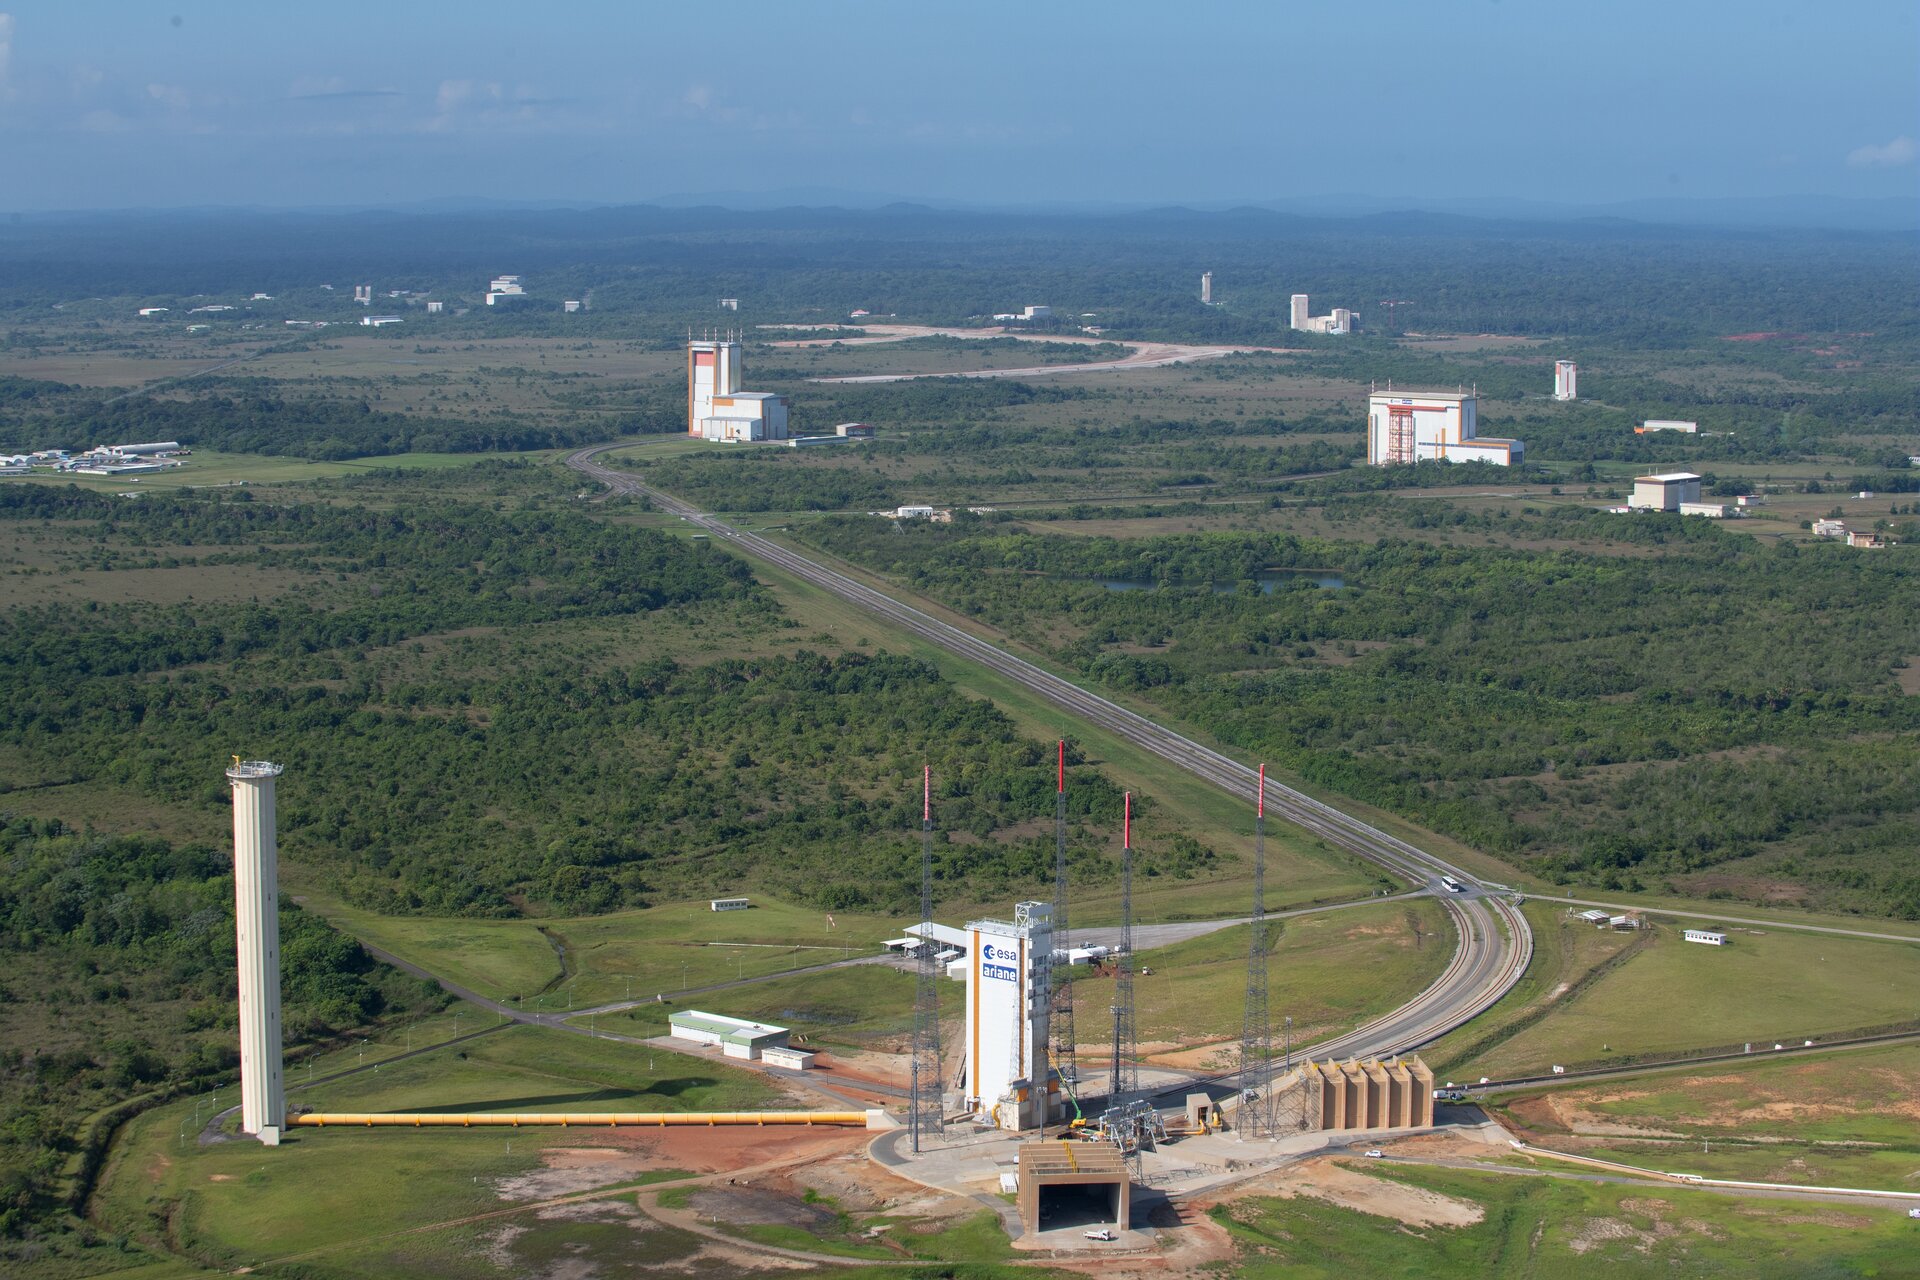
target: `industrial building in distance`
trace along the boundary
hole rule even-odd
[[[1310,314],[1310,298],[1308,294],[1301,293],[1290,296],[1290,327],[1295,331],[1331,334],[1350,334],[1357,331],[1360,325],[1360,314],[1347,308],[1335,308],[1326,316],[1315,317]]]
[[[1570,402],[1577,399],[1577,364],[1570,360],[1558,360],[1555,366],[1555,382],[1554,397],[1555,401]]]
[[[785,396],[742,390],[742,345],[736,338],[706,338],[688,342],[688,436],[726,442],[785,441],[789,436],[788,418],[789,402]]]
[[[1403,465],[1426,461],[1464,462],[1481,461],[1500,466],[1518,465],[1524,461],[1524,444],[1516,439],[1477,436],[1477,396],[1468,392],[1397,392],[1390,390],[1370,393],[1367,432],[1367,462],[1374,466]]]
[[[1629,509],[1680,512],[1684,505],[1701,503],[1700,492],[1702,477],[1694,473],[1676,472],[1635,477],[1633,491],[1628,503]]]

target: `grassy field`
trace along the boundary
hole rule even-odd
[[[220,1269],[335,1246],[499,1209],[511,1197],[502,1184],[541,1169],[547,1147],[580,1147],[582,1135],[558,1128],[477,1133],[427,1130],[299,1130],[277,1151],[240,1141],[205,1147],[195,1144],[197,1098],[149,1111],[128,1125],[100,1187],[98,1212],[119,1228],[171,1246]],[[335,1110],[730,1110],[778,1105],[778,1098],[759,1076],[666,1051],[644,1050],[543,1029],[519,1027],[295,1094],[302,1105]],[[435,1237],[388,1255],[385,1242],[372,1252],[329,1253],[320,1265],[326,1275],[414,1275],[415,1248],[445,1259],[474,1257],[459,1241]],[[603,1183],[622,1186],[668,1175],[663,1170],[637,1173],[628,1164],[610,1164]]]
[[[1920,1191],[1920,1047],[1902,1045],[1803,1058],[1666,1073],[1637,1080],[1508,1095],[1494,1104],[1505,1121],[1549,1146],[1655,1168],[1740,1179]]]
[[[838,912],[829,931],[825,913],[758,897],[753,910],[712,913],[706,900],[666,904],[638,911],[540,921],[378,916],[313,892],[306,903],[355,936],[484,995],[550,1011],[676,992],[684,987],[780,973],[797,967],[877,951],[879,942],[895,936],[902,922]]]
[[[1339,1031],[1410,998],[1435,978],[1450,956],[1453,941],[1439,907],[1429,900],[1361,907],[1273,923],[1277,936],[1269,963],[1276,1000],[1275,1014],[1294,1016],[1296,1045]],[[896,1051],[909,1031],[913,996],[911,971],[890,965],[867,965],[794,978],[776,979],[699,998],[700,1008],[792,1027],[814,1042]],[[1175,1046],[1206,1044],[1237,1036],[1242,1016],[1249,930],[1243,925],[1170,946],[1140,950],[1136,970],[1137,1027],[1141,1042]],[[646,1005],[595,1020],[596,1027],[632,1035],[665,1035],[672,1006]],[[1111,1004],[1112,979],[1088,976],[1083,969],[1076,974],[1075,1000],[1081,1008],[1103,1011]],[[963,1006],[962,985],[954,981],[940,988],[949,1015]],[[1080,1025],[1088,1043],[1104,1040],[1104,1021],[1097,1017]],[[1365,965],[1371,976],[1364,986],[1350,981],[1355,967]]]
[[[910,1032],[915,980],[910,970],[890,963],[847,967],[802,976],[770,978],[748,986],[697,997],[701,1010],[790,1027],[812,1045],[841,1045],[891,1051],[900,1050]],[[631,1010],[592,1019],[593,1028],[633,1036],[667,1035],[673,1004],[642,1004]],[[942,989],[956,1003],[962,999],[958,983]],[[587,1018],[572,1018],[574,1025],[588,1026]]]
[[[1293,1016],[1295,1048],[1352,1027],[1409,999],[1436,978],[1451,956],[1454,940],[1439,906],[1428,899],[1374,905],[1270,923],[1270,980],[1273,1017]],[[1191,1045],[1232,1040],[1235,1051],[1243,1013],[1250,929],[1241,925],[1186,942],[1139,952],[1135,981],[1137,1032],[1142,1044]],[[1112,1004],[1112,979],[1077,976],[1074,986],[1075,1007],[1103,1013]],[[1080,1024],[1081,1038],[1090,1043],[1106,1041],[1101,1017]]]
[[[1534,945],[1533,959],[1521,979],[1497,1004],[1465,1027],[1455,1031],[1422,1050],[1425,1058],[1443,1077],[1465,1067],[1531,1025],[1551,1015],[1557,1004],[1590,978],[1599,967],[1617,958],[1646,935],[1602,930],[1568,916],[1566,909],[1535,898],[1521,908],[1532,930]]]
[[[1913,993],[1920,978],[1920,946],[1737,928],[1729,930],[1730,946],[1715,948],[1682,942],[1677,928],[1662,924],[1635,954],[1567,998],[1556,1002],[1550,1014],[1456,1065],[1459,1074],[1499,1077],[1540,1072],[1552,1065],[1591,1064],[1714,1046],[1771,1043],[1907,1021],[1916,1015]]]
[[[1416,1189],[1480,1211],[1480,1221],[1468,1226],[1413,1226],[1313,1198],[1251,1199],[1214,1210],[1242,1249],[1233,1273],[1253,1279],[1341,1280],[1360,1275],[1406,1275],[1438,1280],[1574,1280],[1587,1277],[1725,1277],[1805,1280],[1809,1277],[1898,1276],[1914,1274],[1914,1225],[1891,1210],[1740,1199],[1661,1186],[1618,1186],[1571,1180],[1400,1166],[1379,1181]]]

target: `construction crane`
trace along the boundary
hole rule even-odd
[[[1398,299],[1381,300],[1379,305],[1386,307],[1388,314],[1387,332],[1392,333],[1397,332],[1395,321],[1395,309],[1402,306],[1413,305],[1412,300]]]

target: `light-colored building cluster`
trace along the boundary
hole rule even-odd
[[[1429,461],[1462,462],[1481,461],[1502,467],[1524,462],[1524,444],[1518,440],[1477,435],[1477,395],[1465,392],[1395,392],[1391,390],[1370,393],[1367,435],[1367,461],[1372,466],[1403,465]]]
[[[1304,332],[1345,335],[1356,332],[1360,326],[1360,314],[1347,308],[1334,308],[1329,315],[1315,317],[1310,314],[1310,295],[1303,293],[1291,295],[1290,306],[1290,327],[1294,330]]]
[[[787,1028],[706,1012],[687,1010],[669,1014],[670,1037],[720,1049],[723,1056],[741,1060],[762,1060],[774,1066],[798,1070],[812,1068],[816,1054],[789,1045],[790,1032]]]
[[[692,340],[688,344],[688,436],[732,443],[787,440],[789,436],[789,399],[772,393],[742,391],[742,343],[732,338]]]
[[[1811,530],[1816,537],[1843,540],[1850,547],[1866,549],[1882,549],[1894,545],[1893,540],[1877,532],[1850,529],[1843,520],[1827,518],[1811,522]]]
[[[176,440],[133,444],[99,445],[77,454],[61,449],[50,449],[0,456],[0,474],[27,474],[37,467],[56,472],[97,475],[126,475],[155,472],[184,465],[182,458],[191,453]]]
[[[502,302],[524,297],[526,293],[522,277],[517,274],[505,274],[496,277],[489,283],[484,302],[488,306],[496,306]]]
[[[1653,434],[1667,432],[1686,434],[1697,434],[1699,429],[1696,421],[1648,419],[1634,429],[1636,434]]]
[[[992,317],[995,322],[1007,323],[1028,322],[1051,319],[1054,315],[1049,305],[1028,305],[1020,313],[997,313]],[[855,316],[867,314],[863,312],[854,312]]]

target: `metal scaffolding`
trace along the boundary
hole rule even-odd
[[[1076,1049],[1071,963],[1064,958],[1071,946],[1068,913],[1068,878],[1066,832],[1066,804],[1064,784],[1065,744],[1061,739],[1058,748],[1055,871],[1053,907],[1053,949],[1064,961],[1053,966],[1052,1003],[1050,1017],[1053,1062],[1060,1075],[1064,1087],[1071,1089],[1076,1081],[1075,1057]]]
[[[940,1062],[937,947],[932,930],[932,832],[930,794],[930,765],[923,768],[923,815],[921,869],[921,927],[916,955],[917,973],[912,1033],[910,1091],[908,1113],[911,1147],[915,1154],[921,1153],[923,1141],[939,1134],[943,1100]]]
[[[1124,797],[1121,932],[1115,959],[1116,980],[1114,997],[1112,1049],[1110,1070],[1109,1105],[1117,1105],[1139,1090],[1133,983],[1132,922],[1131,896],[1133,867],[1130,832],[1131,792]]]
[[[1240,1060],[1237,1129],[1243,1137],[1273,1138],[1276,1108],[1271,1093],[1273,1041],[1269,1010],[1264,892],[1264,802],[1265,764],[1260,766],[1256,817],[1251,932]]]

